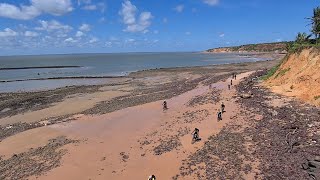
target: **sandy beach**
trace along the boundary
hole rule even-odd
[[[279,58],[271,61],[199,67],[162,69],[139,71],[104,85],[69,87],[47,91],[27,93],[0,93],[1,104],[0,123],[0,179],[141,179],[145,179],[153,173],[158,179],[277,179],[277,177],[286,177],[290,179],[308,179],[309,171],[303,169],[299,163],[320,155],[318,150],[320,133],[317,129],[320,125],[318,121],[320,110],[313,106],[294,99],[275,94],[263,87],[258,78],[265,74],[267,70],[279,63]],[[217,114],[223,101],[227,110],[222,116],[222,121],[217,121]],[[196,128],[200,129],[200,141],[192,143],[192,132]],[[162,111],[162,103],[165,99],[168,103],[168,110]],[[232,79],[233,73],[237,74],[237,79]],[[228,89],[231,79],[233,85]]]

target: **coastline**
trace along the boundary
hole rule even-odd
[[[298,102],[282,97],[280,102],[276,95],[261,87],[259,83],[251,80],[261,75],[253,72],[264,72],[280,62],[280,59],[271,60],[246,63],[195,67],[157,69],[134,72],[109,84],[67,87],[37,92],[0,93],[0,177],[38,179],[57,179],[61,178],[76,179],[142,179],[154,173],[159,179],[186,179],[203,178],[212,179],[227,177],[231,179],[244,178],[259,178],[268,177],[273,173],[285,173],[285,177],[301,177],[306,175],[303,170],[297,168],[295,174],[290,174],[288,169],[279,168],[272,170],[266,169],[269,164],[276,165],[268,155],[278,151],[277,147],[283,147],[283,154],[287,151],[284,145],[271,144],[267,146],[263,143],[267,141],[286,142],[283,136],[274,136],[260,128],[267,126],[262,122],[269,122],[274,132],[279,134],[278,124],[272,124],[274,111],[278,111],[277,106],[285,107],[298,117],[302,116],[308,116],[308,123],[314,123],[316,117],[311,112],[319,111],[308,106],[303,109],[305,115],[301,115],[296,111]],[[196,127],[200,128],[201,141],[191,145],[191,131]],[[216,122],[216,114],[222,101],[227,107],[222,121]],[[238,75],[230,91],[226,88],[234,72]],[[161,106],[162,100],[167,100],[169,104],[169,111],[163,112]],[[252,91],[255,95],[248,99],[240,98],[246,94],[250,94]],[[265,108],[265,114],[260,114],[253,108]],[[284,121],[284,126],[290,126],[291,121]],[[294,163],[303,156],[289,161]],[[255,148],[256,143],[260,144],[262,148]],[[293,147],[293,150],[300,152],[300,148]],[[301,132],[308,131],[304,125]],[[309,152],[305,155],[312,155],[316,152]],[[259,135],[262,131],[267,136]],[[288,162],[281,162],[290,167]],[[289,107],[287,103],[296,105]],[[279,113],[275,118],[281,118]],[[280,134],[287,133],[280,130]],[[151,162],[152,166],[145,166]],[[255,138],[258,134],[260,139]],[[218,174],[214,172],[224,172]]]
[[[176,66],[161,68],[153,68],[149,69],[147,68],[144,70],[128,71],[124,71],[127,73],[120,72],[112,74],[108,74],[104,75],[105,74],[98,75],[100,74],[94,75],[95,74],[89,75],[85,75],[87,74],[81,75],[82,74],[72,75],[72,74],[64,76],[65,75],[59,76],[53,74],[52,77],[47,75],[45,75],[46,73],[44,72],[40,72],[40,75],[38,72],[38,76],[32,74],[28,76],[24,77],[19,77],[11,79],[12,78],[5,79],[4,77],[0,82],[0,83],[19,82],[35,81],[48,80],[69,80],[76,79],[80,80],[86,78],[86,79],[91,78],[95,79],[110,78],[115,78],[129,76],[130,73],[140,71],[144,71],[160,69],[174,69],[183,68],[202,67],[207,66],[205,67],[211,66],[222,65],[224,64],[235,63],[231,61],[232,62],[220,64],[221,62],[217,64],[209,65],[202,65],[180,66],[174,67]],[[42,69],[54,69],[75,68],[81,68],[85,66],[44,66],[42,67],[38,66],[31,67],[33,66],[31,66],[29,67],[6,68],[0,68],[0,71],[3,70],[3,72],[8,71],[15,70],[15,72],[19,73],[19,70],[23,70]],[[244,57],[245,58],[257,58],[256,62],[257,61],[268,59],[273,59],[277,58],[273,54],[269,53],[264,56],[265,57],[253,56],[249,55]],[[41,73],[45,73],[44,74],[44,77],[41,77]],[[254,62],[256,61],[252,61],[248,60],[248,62]]]

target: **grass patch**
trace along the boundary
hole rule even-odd
[[[262,80],[267,80],[276,73],[277,69],[278,70],[280,66],[280,64],[276,66],[269,70],[267,74],[266,75],[261,77]]]
[[[318,48],[318,49],[320,48],[320,44],[306,43],[301,44],[299,43],[293,43],[295,42],[288,44],[288,52],[291,53],[300,53],[302,50],[310,48]]]
[[[289,69],[284,69],[279,72],[275,77],[276,78],[280,76],[280,77],[284,75],[285,75],[286,72],[290,71],[291,68],[287,68]]]
[[[320,99],[320,95],[316,96],[313,98],[316,100]]]

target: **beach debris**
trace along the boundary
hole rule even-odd
[[[252,98],[253,94],[251,93],[252,94],[247,93],[244,93],[240,94],[240,97],[244,99],[247,99]]]
[[[10,125],[6,127],[6,129],[10,129],[14,127],[11,125]]]

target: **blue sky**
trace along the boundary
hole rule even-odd
[[[37,54],[80,53],[138,52],[163,51],[199,51],[214,47],[229,46],[252,43],[284,41],[293,40],[297,32],[309,32],[310,28],[305,18],[311,16],[313,8],[319,5],[319,0],[194,0],[0,0],[0,55]]]

